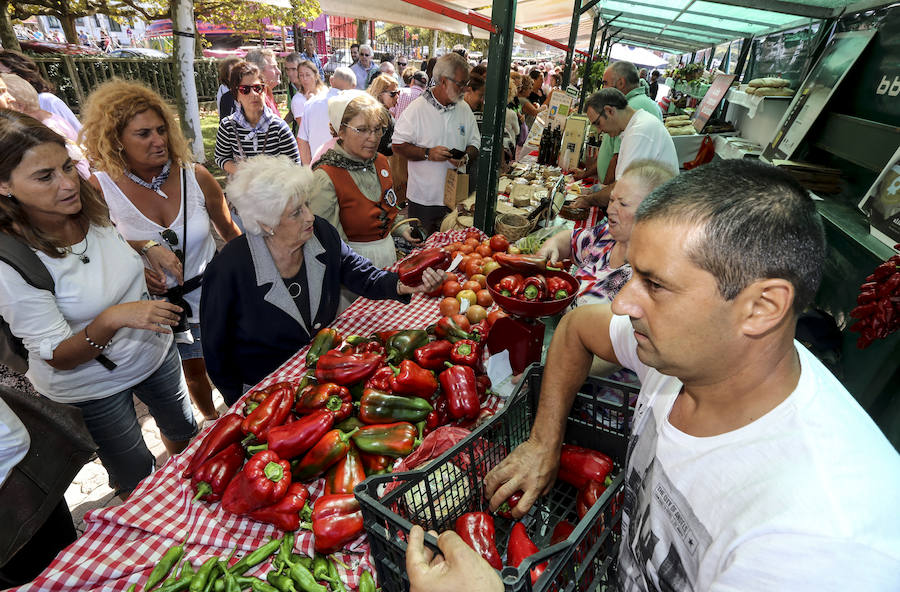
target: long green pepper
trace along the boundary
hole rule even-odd
[[[316,581],[327,581],[332,584],[329,572],[329,567],[327,558],[317,553],[313,559],[312,568],[312,575]]]
[[[191,580],[189,588],[189,592],[204,592],[207,584],[209,582],[212,571],[218,564],[218,560],[216,557],[212,557],[205,561]]]
[[[301,592],[327,592],[327,588],[316,581],[316,579],[308,569],[298,564],[291,566],[290,577],[300,588]]]
[[[263,562],[278,549],[281,543],[281,539],[272,539],[267,543],[244,557],[232,566],[229,570],[234,576],[242,575],[251,568]]]
[[[266,577],[267,581],[272,585],[280,592],[297,592],[291,577],[273,572],[269,572]]]
[[[145,590],[150,590],[165,579],[168,574],[181,558],[184,553],[184,543],[174,546],[166,551],[156,566],[151,572],[145,585]]]
[[[337,566],[334,561],[328,560],[328,573],[330,577],[331,588],[331,592],[347,592],[347,588],[344,584],[338,571]]]
[[[363,570],[360,576],[358,592],[376,592],[376,587],[374,579],[371,573],[367,570]]]

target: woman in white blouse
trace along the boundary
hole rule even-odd
[[[78,406],[99,449],[99,454],[115,491],[124,498],[154,468],[154,458],[144,442],[133,404],[133,394],[145,402],[161,431],[163,443],[171,455],[184,449],[197,430],[170,328],[178,322],[181,308],[166,301],[149,299],[140,255],[124,241],[110,222],[106,206],[95,190],[79,178],[62,137],[31,117],[0,108],[0,231],[33,249],[54,280],[54,292],[33,288],[12,266],[0,262],[0,314],[28,351],[29,370],[26,374],[38,392],[55,401]]]

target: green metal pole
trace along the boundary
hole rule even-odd
[[[502,153],[510,67],[514,38],[516,4],[514,0],[495,0],[492,9],[492,23],[496,31],[490,35],[489,55],[479,161],[476,199],[474,220],[475,226],[489,234],[493,232],[496,213],[497,189]]]
[[[566,55],[566,64],[563,72],[562,87],[563,91],[567,88],[572,80],[572,69],[575,49],[581,12],[581,0],[575,0],[574,5],[569,38],[568,47]]]
[[[597,33],[599,26],[600,17],[599,12],[594,17],[588,55],[585,65],[585,77],[579,103],[579,112],[583,112],[584,108],[584,104],[586,97],[591,90],[592,82],[590,76],[595,48]],[[604,32],[605,35],[605,27]],[[602,39],[601,44],[602,47]]]

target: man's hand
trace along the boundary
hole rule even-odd
[[[521,490],[523,494],[520,500],[512,510],[513,517],[517,519],[525,515],[539,496],[548,493],[555,481],[558,468],[560,451],[558,447],[551,447],[536,441],[532,437],[520,445],[485,477],[486,494],[490,499],[490,507],[493,512],[513,494]]]
[[[587,177],[587,171],[584,169],[579,169],[572,173],[573,178],[576,180],[581,180]]]
[[[573,201],[572,206],[576,208],[589,208],[597,205],[593,203],[592,198],[593,194],[587,194],[581,196],[577,198]]]
[[[444,146],[437,146],[430,148],[428,156],[426,159],[431,161],[440,162],[450,160],[452,156],[450,149]]]
[[[413,525],[409,536],[406,557],[406,567],[410,583],[410,592],[459,592],[463,590],[467,592],[503,592],[504,586],[497,572],[455,533],[451,531],[443,532],[438,538],[438,544],[442,555],[436,555],[428,548],[424,546],[424,531],[419,525]]]

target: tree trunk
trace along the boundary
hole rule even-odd
[[[19,51],[21,51],[21,47],[16,37],[11,21],[9,11],[9,4],[8,0],[0,0],[0,43],[4,48]]]
[[[357,20],[357,33],[356,37],[359,44],[366,44],[368,41],[368,25],[369,21],[365,20]]]
[[[174,75],[176,91],[176,101],[183,130],[192,148],[195,161],[201,163],[205,162],[205,155],[199,115],[194,65],[194,49],[196,32],[192,0],[175,0],[172,5],[173,36],[174,46],[173,53]]]
[[[67,42],[78,46],[79,42],[75,25],[75,17],[71,14],[61,14],[59,18]]]

